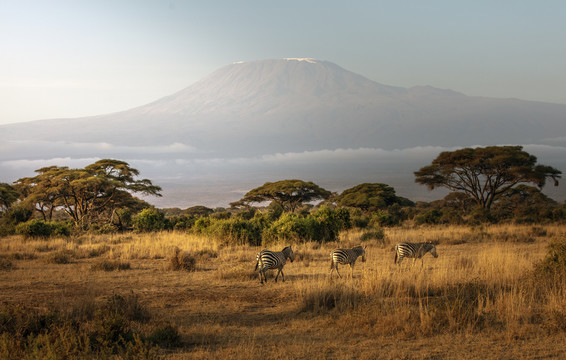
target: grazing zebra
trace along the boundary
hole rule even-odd
[[[351,268],[351,277],[353,277],[353,268],[356,261],[359,256],[363,257],[362,258],[362,262],[366,262],[365,251],[366,247],[358,246],[351,249],[337,249],[333,250],[330,254],[331,260],[331,267],[330,276],[332,279],[332,273],[335,268],[339,277],[341,277],[338,271],[338,264],[342,264],[345,265],[349,264]]]
[[[400,265],[401,261],[406,257],[409,258],[413,258],[413,266],[417,259],[421,259],[421,265],[422,267],[424,262],[423,257],[429,251],[436,259],[438,256],[435,245],[431,243],[413,243],[403,242],[395,245],[395,263]]]
[[[266,271],[272,269],[278,269],[278,272],[275,278],[276,283],[278,278],[279,272],[282,276],[284,282],[285,281],[284,276],[282,269],[286,262],[287,257],[293,262],[294,260],[294,255],[292,250],[290,246],[286,246],[282,251],[276,252],[267,250],[263,250],[258,253],[256,259],[256,265],[255,270],[259,269],[260,282],[263,284],[263,281],[267,282]]]

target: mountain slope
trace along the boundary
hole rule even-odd
[[[10,182],[40,167],[57,161],[71,163],[76,159],[117,158],[126,160],[162,182],[173,181],[180,187],[198,178],[208,185],[218,179],[240,184],[278,179],[270,176],[333,180],[342,171],[342,184],[356,185],[366,181],[393,183],[396,174],[403,172],[405,184],[412,184],[412,171],[431,161],[441,149],[478,145],[511,144],[537,144],[566,150],[566,105],[517,100],[470,97],[454,91],[421,86],[408,89],[380,84],[346,70],[330,62],[311,59],[283,59],[231,64],[220,69],[183,90],[146,105],[117,113],[74,119],[44,120],[0,126],[0,172],[4,178],[0,180]],[[400,158],[396,149],[408,149],[409,158]],[[428,148],[425,158],[410,149]],[[561,164],[547,163],[557,168]]]
[[[407,89],[379,84],[325,61],[287,59],[231,64],[177,93],[141,107],[118,113],[87,118],[51,120],[2,126],[2,137],[56,141],[100,142],[136,146],[182,143],[212,153],[230,152],[245,155],[258,153],[357,147],[402,148],[423,145],[447,146],[506,143],[548,143],[547,139],[566,132],[566,106],[508,99],[494,99],[470,97],[451,91],[425,87]]]

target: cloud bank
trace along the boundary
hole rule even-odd
[[[432,200],[438,198],[440,193],[430,193],[425,188],[414,183],[413,172],[430,163],[441,151],[456,151],[457,147],[421,146],[403,149],[387,150],[376,148],[354,148],[324,149],[312,151],[277,153],[248,157],[214,157],[187,144],[175,143],[159,146],[117,146],[105,143],[78,143],[46,142],[36,143],[34,147],[25,142],[9,142],[0,145],[0,181],[11,183],[22,177],[33,176],[36,169],[52,165],[80,168],[104,158],[113,158],[126,161],[133,167],[140,170],[140,177],[151,179],[154,183],[163,187],[164,198],[146,200],[159,206],[171,206],[186,207],[198,204],[213,206],[227,206],[229,202],[237,200],[248,190],[261,185],[265,182],[289,178],[298,178],[316,183],[332,191],[340,191],[364,182],[382,182],[393,186],[399,195],[416,200]],[[539,163],[555,167],[566,173],[566,147],[530,144],[524,146],[524,150],[538,157]],[[560,201],[566,199],[565,185],[558,188],[547,186],[544,191]],[[63,151],[72,156],[47,156]]]

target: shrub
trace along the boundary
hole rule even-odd
[[[0,271],[7,271],[12,270],[16,268],[12,261],[9,259],[4,257],[0,257]]]
[[[370,221],[368,217],[364,216],[356,216],[352,218],[352,225],[355,227],[362,229],[366,228],[369,224]]]
[[[170,259],[170,265],[172,270],[184,270],[192,272],[196,270],[196,261],[195,257],[190,254],[186,252],[181,251],[178,247],[176,247]]]
[[[51,234],[51,229],[46,222],[38,219],[33,219],[23,223],[18,224],[15,229],[16,234],[22,235],[27,238],[38,237],[48,238]]]
[[[211,235],[221,240],[226,244],[233,244],[233,245],[245,243],[253,246],[257,246],[261,244],[261,229],[256,222],[242,219],[238,217],[229,219],[211,221],[211,223],[206,232]]]
[[[126,319],[131,321],[146,322],[150,319],[150,316],[146,309],[139,304],[139,297],[132,292],[129,294],[124,296],[116,294],[108,298],[103,310],[110,313],[118,314],[122,316]]]
[[[113,271],[118,270],[129,270],[131,267],[130,263],[124,263],[120,261],[114,261],[106,259],[105,259],[96,263],[91,266],[91,270]]]
[[[361,302],[362,298],[361,294],[354,288],[343,285],[339,285],[335,286],[326,284],[322,285],[309,287],[301,290],[299,294],[300,311],[305,312],[315,312],[326,311],[335,309],[342,311],[354,308]]]
[[[0,359],[96,359],[100,358],[155,359],[159,358],[155,349],[149,341],[144,341],[139,333],[135,330],[127,316],[120,312],[110,311],[106,305],[95,309],[94,314],[85,325],[81,314],[78,319],[71,314],[58,311],[47,311],[5,304],[0,307]]]
[[[426,224],[436,224],[440,223],[440,220],[442,216],[442,211],[437,209],[426,210],[425,212],[420,214],[415,217],[415,223],[419,225]]]
[[[366,231],[361,235],[360,240],[362,241],[375,240],[379,241],[383,243],[385,239],[385,234],[383,229],[381,228],[373,228]]]
[[[22,235],[27,238],[47,238],[51,236],[66,236],[66,237],[70,235],[70,229],[66,223],[50,222],[46,222],[42,220],[38,219],[33,219],[23,223],[21,223],[16,226],[15,231],[17,234]]]
[[[134,217],[133,222],[134,228],[138,231],[143,232],[147,232],[163,230],[166,226],[166,223],[164,214],[158,210],[154,208],[146,208]]]
[[[306,216],[302,216],[292,213],[285,213],[277,220],[264,229],[262,234],[263,240],[263,245],[266,245],[277,242],[287,242],[285,243],[312,241],[322,243],[336,241],[340,230],[345,229],[350,225],[347,222],[348,217],[337,211],[324,206],[312,213]]]
[[[402,219],[398,214],[392,213],[388,211],[379,211],[372,216],[370,221],[370,225],[375,226],[395,226],[401,223]]]
[[[178,331],[177,327],[170,325],[166,325],[166,326],[159,328],[152,332],[148,338],[149,341],[163,348],[170,348],[177,347],[182,345],[181,337]]]
[[[556,285],[560,286],[566,279],[566,240],[562,240],[558,241],[554,241],[548,244],[546,257],[537,265],[535,272],[542,281],[552,286]]]
[[[69,250],[62,250],[55,252],[46,258],[48,263],[61,264],[67,264],[71,263],[76,256],[76,255],[73,251]]]
[[[195,221],[193,228],[194,231],[198,233],[205,233],[208,228],[211,224],[211,219],[208,217],[202,217],[204,218],[199,218],[199,219]]]

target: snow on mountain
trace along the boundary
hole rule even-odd
[[[378,83],[323,60],[307,58],[281,59],[234,63],[223,67],[179,92],[139,107],[117,113],[74,119],[57,119],[5,125],[0,126],[0,172],[4,177],[21,175],[13,169],[31,171],[54,159],[60,162],[107,157],[126,159],[165,181],[181,183],[197,177],[207,184],[214,183],[215,176],[233,182],[252,178],[274,180],[269,176],[297,177],[317,174],[331,182],[338,172],[344,178],[344,164],[360,164],[346,172],[353,186],[364,181],[379,182],[384,174],[399,173],[399,163],[408,163],[407,159],[395,155],[406,150],[412,160],[404,169],[405,183],[412,183],[412,171],[432,160],[440,149],[478,145],[509,144],[537,144],[562,149],[566,146],[566,106],[512,99],[497,99],[466,96],[455,91],[427,86],[416,86],[408,89]],[[416,153],[410,149],[426,149],[426,158],[415,163]],[[282,168],[274,165],[284,159],[295,159]],[[372,165],[381,170],[370,172],[362,169]],[[14,181],[18,177],[1,179],[0,181]],[[329,162],[322,159],[337,159]]]

